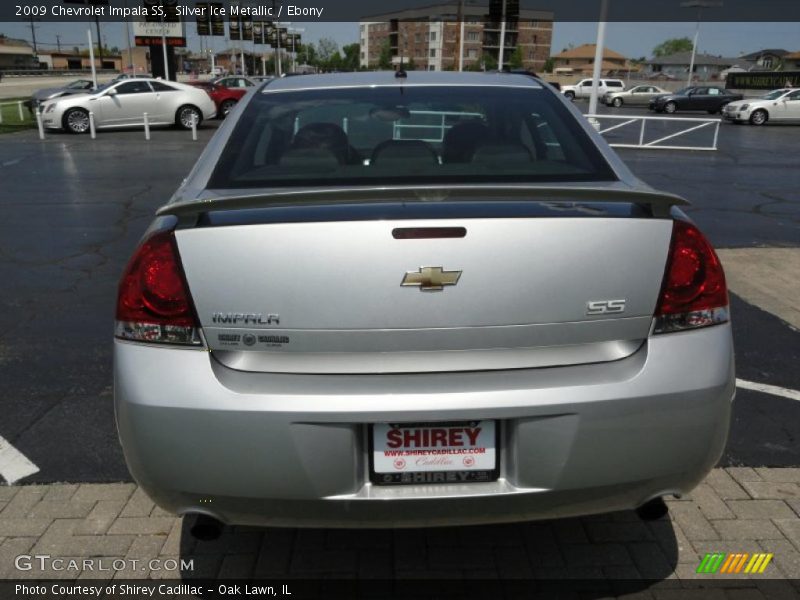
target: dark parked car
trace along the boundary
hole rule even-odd
[[[674,93],[657,96],[650,101],[649,108],[657,112],[664,112],[671,114],[679,110],[685,110],[706,111],[710,114],[715,114],[721,112],[723,107],[731,102],[743,99],[742,94],[733,94],[719,87],[695,86],[685,88]]]

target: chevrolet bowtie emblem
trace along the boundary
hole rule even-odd
[[[421,291],[442,291],[444,286],[449,286],[456,285],[461,275],[462,271],[445,271],[440,267],[421,267],[417,272],[407,272],[402,281],[400,286],[419,286]]]

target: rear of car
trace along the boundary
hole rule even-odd
[[[712,247],[676,207],[686,202],[639,183],[570,104],[531,76],[501,74],[410,73],[406,80],[385,72],[278,79],[244,100],[247,104],[222,126],[189,177],[154,222],[122,276],[116,313],[115,400],[120,437],[132,475],[161,507],[180,514],[203,513],[226,522],[296,526],[405,526],[508,521],[566,516],[636,507],[657,496],[685,493],[698,483],[718,460],[725,443],[734,388],[733,355],[724,275]]]

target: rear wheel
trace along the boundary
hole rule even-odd
[[[672,114],[676,112],[677,110],[677,104],[674,102],[668,102],[664,107],[664,111],[668,114]]]
[[[203,118],[202,114],[198,108],[190,105],[180,107],[176,113],[176,125],[187,130],[192,129],[193,120],[199,128]]]
[[[227,116],[230,112],[237,105],[237,101],[232,99],[228,99],[223,102],[220,106],[220,117],[223,118]]]
[[[90,128],[89,114],[86,110],[78,108],[73,108],[66,112],[63,118],[63,126],[66,131],[75,134],[79,134],[86,133]]]
[[[759,126],[765,124],[768,120],[768,113],[764,110],[760,109],[753,112],[750,117],[749,121],[753,125]]]
[[[612,105],[617,108],[620,108],[623,104],[624,102],[622,98],[614,98],[612,102]]]

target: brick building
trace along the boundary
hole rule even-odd
[[[416,69],[435,70],[458,70],[462,30],[463,34],[463,69],[497,68],[499,58],[502,16],[499,0],[491,0],[489,4],[450,3],[365,17],[360,22],[360,67],[365,68],[379,68],[382,55],[388,52],[392,65],[412,63]],[[550,54],[553,25],[553,12],[520,10],[514,0],[507,0],[504,53],[503,62],[507,68],[519,60],[523,68],[541,71]]]

